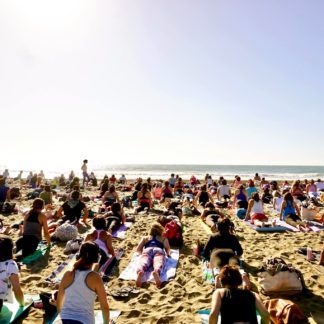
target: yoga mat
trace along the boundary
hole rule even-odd
[[[59,283],[62,279],[64,274],[68,271],[72,270],[73,268],[73,266],[76,260],[76,254],[72,254],[68,256],[68,257],[64,262],[60,264],[56,270],[52,272],[50,276],[44,280],[50,283],[53,284]]]
[[[112,235],[114,238],[125,239],[127,230],[134,224],[131,222],[124,222],[126,223],[118,227],[118,229],[113,232]]]
[[[245,221],[244,223],[250,227],[258,232],[282,232],[287,231],[287,228],[283,226],[279,225],[266,227],[259,227],[251,223],[251,221]]]
[[[0,314],[0,324],[5,324],[12,323],[16,320],[26,311],[32,306],[33,302],[33,297],[37,298],[34,296],[25,295],[25,306],[21,307],[15,299],[13,303],[10,303],[4,302],[1,313]]]
[[[29,264],[38,260],[43,257],[46,253],[46,252],[50,250],[51,246],[50,244],[49,246],[41,242],[38,246],[35,252],[32,254],[28,256],[27,256],[21,260],[21,263],[25,264]]]
[[[167,258],[166,261],[164,268],[160,276],[162,282],[168,281],[173,277],[175,276],[176,272],[176,268],[178,263],[179,257],[179,250],[171,250],[171,257]],[[120,275],[119,278],[125,280],[136,280],[137,276],[136,270],[137,268],[138,261],[139,255],[136,253],[134,253],[132,258],[129,264],[128,265]],[[151,267],[150,271],[146,272],[145,273],[143,277],[142,282],[150,281],[154,283],[154,279],[152,273],[153,269]]]

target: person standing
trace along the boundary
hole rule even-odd
[[[87,171],[87,165],[88,161],[86,158],[84,161],[83,159],[83,164],[81,168],[83,177],[83,187],[85,183],[86,182],[88,183],[90,180],[90,178]]]

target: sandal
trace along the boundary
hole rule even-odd
[[[110,291],[110,295],[116,299],[121,299],[129,297],[132,295],[136,295],[140,293],[140,290],[132,288],[133,287],[126,286],[112,291],[111,293]]]

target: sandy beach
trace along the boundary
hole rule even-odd
[[[183,217],[184,234],[184,244],[180,250],[180,256],[175,278],[169,282],[165,283],[159,291],[153,283],[144,284],[138,295],[117,301],[113,297],[109,296],[109,292],[123,286],[135,286],[135,282],[129,282],[118,279],[119,274],[128,264],[141,237],[146,235],[151,224],[158,217],[158,213],[151,212],[147,215],[136,215],[136,220],[134,224],[128,231],[125,240],[113,239],[114,248],[121,247],[126,251],[116,268],[115,267],[107,285],[107,291],[110,308],[114,310],[122,310],[117,323],[200,323],[200,318],[194,312],[203,309],[209,309],[214,286],[204,281],[201,260],[193,255],[193,245],[197,239],[205,243],[210,234],[209,230],[202,222],[199,216]],[[324,231],[316,233],[295,233],[291,232],[279,233],[258,233],[250,228],[241,221],[232,216],[238,237],[244,250],[243,258],[246,265],[246,270],[250,274],[254,292],[259,290],[257,279],[257,269],[261,266],[264,259],[270,257],[282,257],[286,262],[290,263],[302,272],[308,289],[307,293],[289,298],[301,307],[311,323],[323,323],[324,319],[323,303],[324,299],[324,270],[314,262],[308,262],[305,256],[296,253],[297,248],[309,246],[316,250],[321,250],[324,239]],[[30,294],[37,294],[43,292],[50,292],[57,287],[48,285],[44,280],[66,257],[63,252],[66,243],[58,243],[53,246],[48,257],[27,266],[21,266],[21,281],[23,292]],[[44,310],[31,308],[29,312],[20,322],[27,323],[43,323]],[[1,216],[6,226],[21,221],[23,216],[19,213],[8,217]],[[29,207],[32,202],[23,200],[17,202],[20,211]],[[83,192],[84,196],[95,196],[99,191],[95,188]],[[99,202],[89,201],[87,205],[89,209],[97,211]],[[15,240],[19,237],[17,231],[11,230],[10,236]],[[89,219],[87,228],[81,229],[83,233],[90,230],[91,220]],[[22,191],[23,198],[26,194],[27,188]],[[55,207],[61,204],[55,199]],[[160,206],[156,204],[155,209],[160,210]],[[133,209],[126,209],[128,213]],[[99,303],[95,306],[99,310]],[[229,209],[226,213],[231,214]]]

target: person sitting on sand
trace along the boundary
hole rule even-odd
[[[109,254],[113,256],[115,255],[112,243],[112,235],[108,232],[105,230],[106,226],[106,220],[104,216],[95,216],[92,222],[93,226],[95,229],[94,231],[87,235],[85,241],[91,241],[97,244],[99,248],[99,251],[101,256],[98,269],[108,260],[109,256]]]
[[[74,179],[75,175],[73,170],[72,169],[69,175],[68,180],[71,181]]]
[[[91,182],[91,185],[95,187],[97,187],[98,183],[98,181],[94,173],[95,172],[91,172],[89,178]]]
[[[152,208],[152,201],[151,194],[148,190],[147,185],[145,182],[142,186],[141,190],[138,193],[137,198],[138,202],[138,206],[136,209],[136,213],[146,210],[148,212],[149,209]]]
[[[206,185],[202,185],[200,190],[195,198],[195,204],[197,207],[197,201],[199,205],[204,207],[208,202],[214,203],[212,202],[214,202],[212,197],[210,193],[208,192],[207,191],[207,187]]]
[[[248,195],[248,199],[250,199],[251,198],[253,193],[258,192],[257,188],[255,186],[254,181],[253,181],[250,179],[248,183],[248,188],[246,190]]]
[[[23,234],[16,242],[16,253],[22,250],[22,257],[25,257],[34,253],[37,249],[38,245],[42,240],[42,229],[46,240],[48,245],[50,245],[51,241],[48,229],[47,220],[46,216],[42,211],[44,207],[44,202],[41,198],[36,198],[33,202],[32,208],[24,215],[23,228],[22,230]]]
[[[112,206],[111,205],[116,202],[120,202],[119,196],[118,193],[117,193],[114,185],[111,185],[108,191],[106,191],[102,198],[102,202],[105,208]]]
[[[255,293],[248,290],[239,289],[239,286],[243,283],[242,276],[238,268],[234,266],[227,265],[221,270],[219,275],[218,275],[222,288],[215,290],[212,297],[212,302],[211,311],[209,317],[209,324],[216,324],[218,321],[218,316],[221,315],[221,323],[249,323],[257,324],[257,319],[256,312],[257,310],[262,319],[262,323],[266,324],[270,323],[270,315],[263,304],[258,294]]]
[[[171,187],[172,188],[174,188],[176,181],[175,174],[174,176],[173,172],[168,180]]]
[[[10,188],[6,186],[5,180],[6,179],[1,177],[0,180],[0,202],[10,201]]]
[[[293,197],[294,198],[302,202],[303,201],[307,199],[307,198],[304,194],[303,190],[300,185],[300,181],[298,180],[294,182],[291,189],[291,193]]]
[[[197,183],[197,178],[193,175],[191,176],[189,181],[191,186],[195,186]]]
[[[136,286],[141,288],[142,282],[142,278],[145,272],[148,271],[151,266],[153,266],[153,276],[157,287],[160,288],[161,284],[160,274],[164,267],[166,261],[166,257],[170,257],[170,246],[167,238],[163,237],[162,235],[164,228],[158,223],[153,223],[148,236],[143,237],[137,247],[136,251],[140,254],[138,267],[137,272]]]
[[[85,204],[80,200],[81,198],[79,191],[73,191],[69,200],[63,203],[63,205],[58,209],[57,216],[62,219],[58,222],[61,224],[68,221],[72,224],[76,225],[78,224],[83,212],[83,216],[82,220],[85,224],[86,223],[89,213],[87,208]]]
[[[126,178],[124,174],[123,173],[120,177],[118,182],[121,184],[126,184]]]
[[[52,206],[53,202],[53,194],[51,190],[51,186],[49,185],[45,185],[44,187],[44,191],[41,192],[39,198],[44,200],[45,207],[48,206]]]
[[[173,198],[173,194],[172,189],[169,183],[169,181],[165,181],[161,191],[161,197],[160,202],[163,203],[167,197],[167,199],[171,199]]]
[[[265,214],[264,212],[263,203],[259,196],[258,192],[254,192],[251,198],[248,203],[248,207],[245,219],[245,221],[249,220],[251,217],[251,223],[259,227],[270,226],[274,223],[270,223],[268,218]]]
[[[280,216],[280,220],[283,220],[288,224],[299,229],[301,231],[306,231],[306,232],[310,231],[308,225],[301,220],[299,207],[298,206],[295,202],[291,193],[289,192],[288,192],[284,195],[284,199],[281,205]]]
[[[261,178],[258,173],[255,173],[254,179],[252,180],[259,182],[261,181]]]
[[[74,177],[70,183],[69,185],[70,189],[72,189],[76,186],[80,187],[80,179],[78,177]]]
[[[180,196],[182,195],[183,191],[183,183],[181,178],[179,177],[174,186],[174,194]]]
[[[266,204],[270,204],[273,198],[273,196],[270,192],[270,188],[267,186],[266,186],[263,191],[262,197],[261,198],[262,202]]]
[[[234,264],[238,264],[238,258],[243,254],[243,250],[236,236],[231,234],[233,226],[232,222],[227,218],[223,218],[218,224],[218,233],[210,236],[205,246],[203,254],[206,259],[214,260],[214,262],[217,267],[221,267],[229,263]]]
[[[230,187],[225,179],[222,179],[220,185],[217,190],[217,198],[219,201],[223,199],[228,200],[226,199],[230,199],[231,195]]]
[[[217,232],[218,228],[217,225],[219,220],[226,217],[225,216],[219,209],[216,209],[214,204],[210,202],[208,202],[205,206],[205,207],[202,213],[201,214],[201,218],[203,222],[204,222],[211,228],[212,232]]]
[[[124,213],[123,209],[120,203],[114,202],[111,207],[111,211],[105,214],[106,223],[106,227],[108,231],[112,233],[113,231],[117,230],[120,226],[126,222],[126,217]]]
[[[247,209],[248,204],[247,199],[248,201],[248,194],[246,190],[245,190],[243,185],[241,184],[236,190],[234,194],[234,206],[239,207],[237,208],[242,208]]]
[[[99,248],[94,242],[85,242],[82,245],[72,271],[68,271],[65,273],[59,286],[56,304],[59,315],[54,324],[73,323],[77,324],[84,323],[95,323],[94,304],[98,296],[104,323],[110,323],[109,307],[105,288],[102,279],[98,273],[93,271],[92,270],[93,265],[98,262],[99,256]]]
[[[312,178],[310,182],[306,187],[306,191],[307,195],[311,198],[318,198],[319,195],[317,191],[317,187],[314,180]]]
[[[13,242],[8,236],[2,235],[0,237],[0,313],[3,306],[3,302],[13,303],[13,292],[15,297],[15,298],[20,306],[24,306],[24,295],[21,288],[19,280],[19,270],[17,264],[13,259]]]

